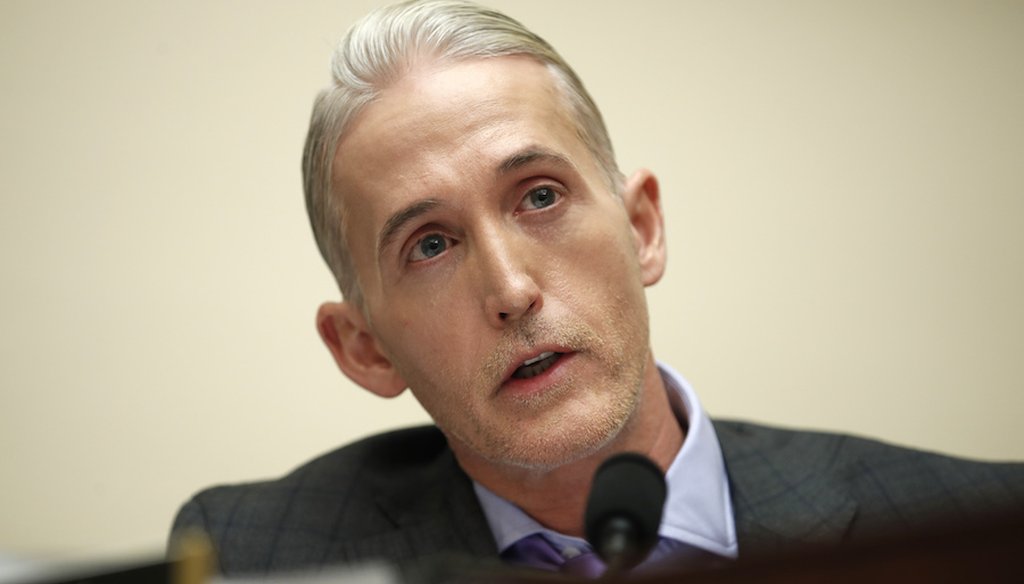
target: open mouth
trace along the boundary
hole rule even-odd
[[[533,358],[524,361],[522,365],[515,369],[511,376],[512,379],[528,379],[541,374],[550,368],[562,355],[562,353],[550,352],[545,352]]]

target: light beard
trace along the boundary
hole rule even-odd
[[[541,393],[506,400],[506,415],[495,417],[466,416],[461,424],[435,419],[449,437],[459,442],[475,455],[492,464],[543,473],[590,456],[616,439],[638,410],[643,390],[648,350],[646,343],[633,341],[622,334],[607,335],[604,339],[584,323],[574,322],[553,324],[537,319],[523,320],[507,331],[466,391],[486,391],[481,388],[496,388],[502,383],[511,360],[539,342],[572,349],[579,365],[597,368],[603,375],[597,383],[584,381],[571,374],[554,386]],[[583,383],[589,383],[591,387],[580,389]]]
[[[547,414],[542,421],[536,421],[528,427],[515,418],[502,425],[480,428],[476,434],[482,444],[467,444],[476,454],[492,464],[524,470],[537,474],[545,474],[557,468],[587,458],[612,443],[628,425],[638,408],[642,393],[638,387],[627,392],[609,390],[595,390],[591,393],[600,393],[603,400],[599,407],[582,407],[574,411],[569,403]]]

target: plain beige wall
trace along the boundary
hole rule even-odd
[[[362,435],[427,419],[410,398],[379,401],[338,374],[313,330],[314,309],[337,294],[312,242],[301,201],[299,158],[313,94],[326,83],[329,51],[356,16],[377,2],[73,1],[0,1],[0,344],[0,485],[0,550],[48,558],[158,552],[177,506],[203,485],[279,475],[307,458]],[[575,65],[604,111],[624,170],[648,165],[662,178],[671,260],[666,279],[651,291],[655,353],[690,377],[713,415],[854,432],[914,446],[985,458],[1024,458],[1021,381],[1024,345],[1024,3],[979,1],[571,2],[492,1],[547,37]]]

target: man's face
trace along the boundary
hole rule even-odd
[[[581,140],[550,72],[543,66],[527,58],[509,57],[418,67],[359,113],[337,150],[333,190],[342,193],[347,218],[346,235],[363,296],[367,327],[377,346],[446,435],[460,460],[470,457],[519,467],[548,468],[584,457],[616,437],[637,409],[645,382],[652,373],[643,277],[637,257],[638,241],[623,203],[609,190],[607,178]]]

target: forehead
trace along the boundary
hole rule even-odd
[[[420,65],[385,91],[356,117],[338,146],[333,167],[332,181],[346,211],[346,229],[371,224],[379,229],[388,213],[424,196],[436,197],[455,186],[485,179],[493,174],[495,165],[514,153],[532,147],[555,152],[579,165],[595,165],[578,135],[577,126],[554,75],[543,65],[527,57],[503,57],[446,64]]]

